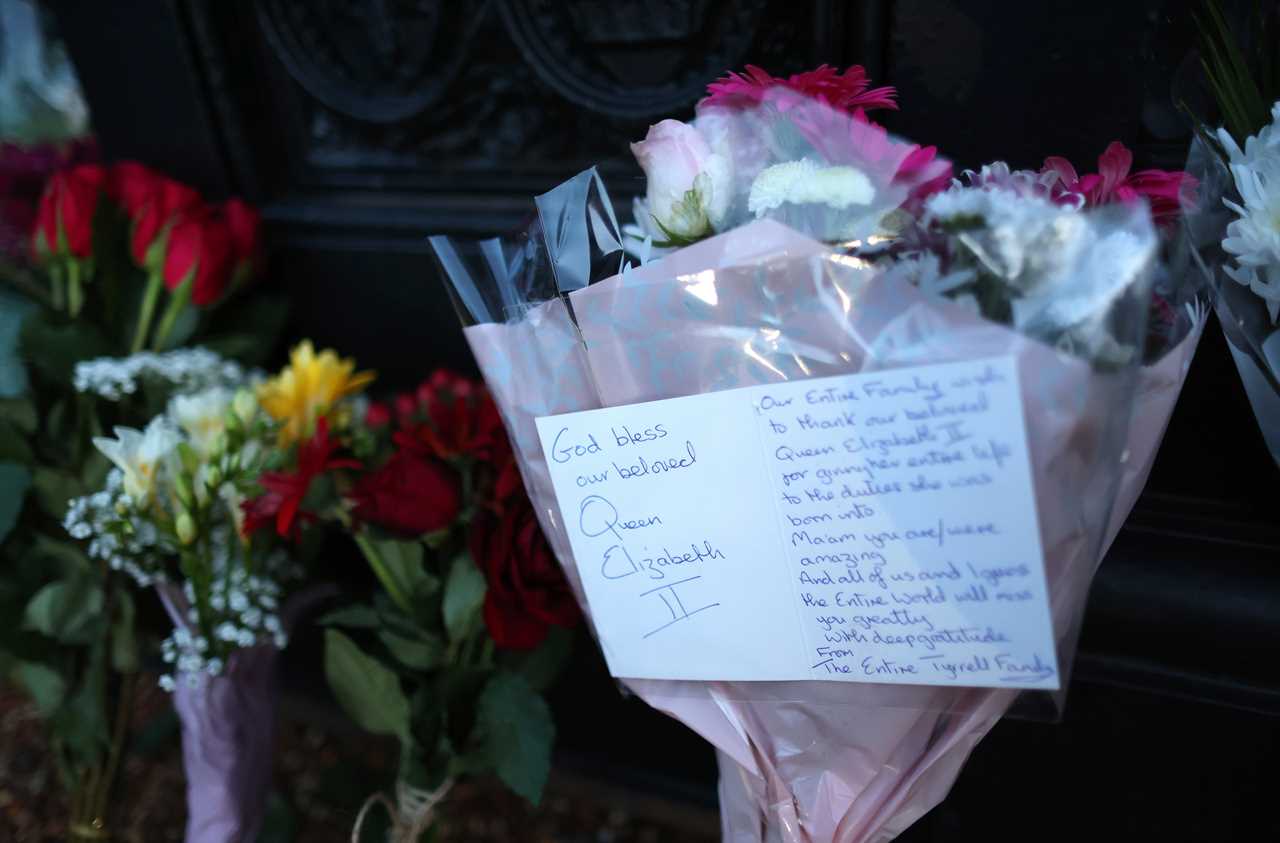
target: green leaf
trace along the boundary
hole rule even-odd
[[[0,461],[29,466],[35,464],[35,455],[25,435],[21,432],[10,422],[0,418]]]
[[[90,627],[95,620],[99,620],[103,605],[103,592],[89,576],[74,576],[44,586],[32,597],[25,609],[23,626],[65,643],[86,643],[92,636]]]
[[[24,319],[35,307],[33,302],[8,290],[0,290],[0,397],[7,398],[23,394],[28,389],[28,380],[26,370],[18,350],[21,331]]]
[[[376,660],[364,653],[351,639],[334,629],[325,632],[325,673],[331,688],[343,709],[365,730],[378,734],[395,735],[406,741],[409,735],[409,703],[395,674]]]
[[[317,623],[323,626],[343,626],[357,628],[376,628],[379,624],[379,618],[377,612],[371,607],[364,604],[354,604],[333,610],[318,618]]]
[[[367,539],[361,543],[367,555],[371,552],[377,556],[375,566],[380,563],[395,588],[410,601],[419,600],[435,592],[439,587],[439,580],[427,572],[424,566],[424,548],[419,541],[381,540]]]
[[[550,770],[550,758],[554,735],[554,727],[548,706],[538,693],[521,677],[511,673],[497,673],[487,684],[479,700],[477,726],[485,752],[501,780],[514,791],[536,805],[539,801]]]
[[[483,575],[476,567],[469,554],[460,554],[454,561],[450,569],[444,592],[443,609],[444,621],[450,640],[458,640],[467,634],[471,626],[472,620],[483,604],[486,590],[486,582]]]
[[[91,563],[79,544],[63,539],[56,539],[42,533],[36,533],[31,556],[39,560],[43,569],[64,577],[74,573],[89,574],[92,569]],[[47,563],[53,563],[52,567]]]
[[[30,472],[22,466],[6,462],[0,462],[0,543],[3,542],[13,528],[21,511],[24,499],[31,482]]]
[[[45,665],[22,661],[13,672],[13,677],[31,697],[42,717],[50,718],[57,710],[66,695],[66,684],[60,674]]]
[[[26,397],[9,397],[0,399],[0,419],[22,433],[29,434],[33,433],[36,429],[38,421],[35,406],[32,400]]]
[[[574,634],[571,630],[557,626],[551,626],[547,636],[537,648],[527,654],[511,651],[504,652],[504,659],[510,659],[510,667],[524,677],[535,690],[545,691],[560,674],[572,653]]]
[[[84,489],[79,479],[72,474],[46,467],[39,467],[34,472],[33,483],[36,495],[36,499],[46,514],[59,521],[65,517],[69,500],[84,494]]]
[[[29,361],[36,370],[57,383],[70,385],[76,362],[112,354],[112,346],[97,329],[82,321],[72,322],[62,322],[47,313],[41,312],[26,319],[22,327],[20,337],[20,347],[23,358]]]
[[[111,632],[111,655],[112,667],[119,673],[133,673],[139,669],[139,658],[135,627],[136,610],[132,596],[126,589],[118,588],[115,595],[115,610]]]
[[[418,670],[431,670],[439,666],[444,654],[444,644],[437,638],[426,633],[421,633],[414,637],[407,637],[385,628],[378,631],[378,636],[395,658],[407,667]]]

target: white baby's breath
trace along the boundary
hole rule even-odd
[[[219,385],[232,386],[245,382],[246,374],[239,365],[205,348],[188,348],[163,353],[141,352],[122,358],[103,357],[77,363],[72,380],[76,391],[93,394],[109,401],[117,401],[135,393],[144,379],[151,378],[165,382],[178,392],[188,392]]]

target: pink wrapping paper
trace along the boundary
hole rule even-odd
[[[582,341],[559,300],[535,307],[521,323],[474,325],[465,332],[512,435],[526,482],[547,534],[585,610],[586,605],[533,422],[539,416],[791,379],[1011,354],[1018,358],[1055,631],[1066,673],[1090,580],[1142,488],[1199,337],[1200,324],[1159,362],[1134,374],[1098,374],[1088,364],[900,283],[891,283],[859,260],[834,256],[826,247],[776,223],[757,221],[571,295]],[[944,798],[970,751],[1014,701],[1016,691],[818,682],[729,683],[622,679],[633,692],[702,734],[719,751],[724,839],[732,843],[890,840]]]

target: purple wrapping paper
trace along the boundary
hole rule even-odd
[[[275,678],[279,651],[268,645],[233,652],[222,675],[199,677],[197,687],[191,687],[186,676],[178,676],[173,701],[181,723],[184,770],[187,781],[188,818],[185,835],[185,843],[254,843],[262,825],[271,778],[278,690]]]
[[[280,650],[268,644],[233,651],[219,676],[198,675],[194,684],[185,674],[177,674],[173,700],[181,725],[188,814],[184,843],[254,843],[262,825],[271,781],[278,693],[276,670]],[[289,632],[304,612],[337,592],[332,585],[310,586],[285,600],[280,612],[283,628]],[[186,601],[179,586],[164,581],[155,587],[174,625],[188,627]]]

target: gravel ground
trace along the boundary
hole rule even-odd
[[[716,811],[632,792],[602,783],[596,778],[556,769],[541,806],[535,809],[489,780],[459,783],[444,803],[434,843],[509,841],[516,843],[711,843],[720,837]],[[378,782],[388,783],[395,763],[395,745],[338,727],[326,729],[324,713],[309,712],[306,705],[286,706],[280,722],[275,779],[267,825],[258,843],[348,843],[356,811]],[[184,817],[184,784],[177,727],[166,694],[148,685],[135,712],[132,747],[122,773],[111,829],[113,843],[164,843],[181,840]],[[48,754],[40,722],[30,704],[16,691],[0,686],[0,840],[15,843],[61,843],[65,840],[64,799]],[[375,809],[363,841],[380,840],[381,811]]]

